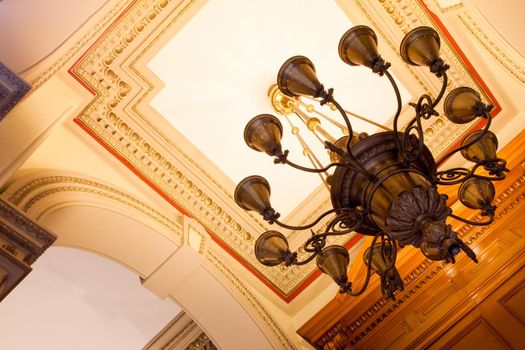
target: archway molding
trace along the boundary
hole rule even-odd
[[[145,287],[160,297],[173,299],[191,316],[220,348],[249,348],[255,344],[262,349],[291,349],[295,348],[278,323],[246,285],[210,251],[208,235],[202,225],[174,210],[168,214],[165,210],[153,207],[144,200],[111,185],[85,175],[53,170],[35,170],[17,178],[6,188],[1,197],[27,216],[56,234],[58,238],[55,245],[71,247],[96,253],[114,261],[135,272]],[[201,237],[197,245],[191,235]]]

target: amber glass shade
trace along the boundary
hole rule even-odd
[[[251,148],[257,151],[264,152],[271,156],[276,156],[282,153],[282,148],[280,143],[282,136],[283,130],[281,122],[275,116],[268,114],[261,114],[250,120],[246,126],[244,132],[244,138],[247,145]]]
[[[316,262],[319,269],[324,273],[330,276],[339,286],[346,285],[348,281],[347,274],[347,270],[349,262],[350,261],[348,251],[344,247],[337,245],[333,245],[324,248],[321,253],[317,258]]]
[[[429,27],[422,26],[414,29],[407,33],[400,45],[400,53],[404,61],[411,65],[424,66],[429,66],[439,58],[440,39],[436,31]]]
[[[378,57],[377,46],[377,36],[371,28],[363,25],[359,25],[351,28],[344,34],[340,40],[338,48],[340,58],[346,63],[353,66],[361,65],[369,67],[372,67],[375,61]]]
[[[459,124],[464,124],[470,122],[478,116],[476,113],[476,107],[482,103],[480,96],[475,90],[467,87],[459,87],[450,92],[445,99],[443,108],[445,114],[450,121]]]
[[[258,261],[267,266],[275,266],[285,261],[287,256],[291,254],[289,248],[287,239],[280,232],[271,230],[273,231],[267,231],[260,236],[257,240],[254,248],[256,257]]]
[[[480,161],[493,160],[497,158],[496,152],[498,147],[498,141],[496,135],[490,131],[487,131],[479,140],[470,146],[465,149],[461,150],[461,154],[462,154],[464,158],[470,161],[476,162]],[[462,143],[463,145],[467,144],[471,142],[478,137],[484,130],[478,130],[466,136]]]
[[[381,253],[381,243],[376,243],[372,248],[368,248],[363,255],[363,259],[366,266],[368,266],[368,264],[371,251],[372,253],[371,268],[380,275],[383,275],[385,272],[391,265],[394,261],[386,260],[384,259]]]
[[[309,59],[303,56],[295,56],[288,59],[281,67],[278,73],[277,82],[280,90],[286,95],[292,97],[302,96],[319,97],[324,90],[324,88],[317,78],[314,65]]]
[[[492,202],[495,196],[495,190],[494,185],[490,181],[482,179],[474,178],[470,178],[463,183],[460,187],[458,192],[461,203],[467,207],[473,209],[484,209],[488,207]]]
[[[268,181],[262,177],[254,175],[255,176],[250,176],[242,180],[236,187],[234,195],[235,202],[242,208],[249,211],[254,211],[262,215],[264,215],[265,210],[271,209],[270,199],[269,201],[270,193],[270,187]]]

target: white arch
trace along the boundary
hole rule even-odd
[[[217,273],[204,264],[203,256],[186,244],[185,220],[179,212],[165,213],[134,196],[109,185],[87,177],[55,171],[36,171],[17,179],[7,187],[2,196],[28,216],[58,236],[55,245],[73,247],[94,252],[117,262],[138,274],[144,286],[162,298],[171,297],[191,316],[221,349],[261,349],[294,348],[268,313],[263,313],[259,310],[247,310],[246,305],[238,300],[239,293],[232,293],[233,288],[217,278]]]

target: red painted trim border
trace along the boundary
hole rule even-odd
[[[225,242],[220,237],[210,230],[206,230],[213,240],[231,256],[255,276],[286,303],[290,303],[294,299],[321,275],[321,271],[317,270],[312,273],[304,280],[289,294],[285,294],[274,285],[250,264],[238,254]],[[130,162],[121,155],[80,120],[75,117],[74,122],[112,155],[176,209],[184,215],[193,218],[192,215],[185,210],[172,198],[157,186]],[[470,72],[474,78],[491,100],[495,107],[491,114],[494,118],[501,111],[501,107],[495,97],[450,34],[439,18],[427,6],[423,0],[418,0],[418,2],[431,19],[440,30],[443,36],[448,41]],[[134,0],[108,27],[101,35],[79,58],[68,70],[68,73],[93,95],[97,95],[95,90],[75,72],[75,69],[90,51],[100,43],[108,32],[114,27],[138,0]],[[345,244],[345,248],[349,249],[363,238],[361,234],[357,234]],[[485,124],[481,122],[472,127],[471,130],[480,129]],[[457,143],[450,148],[456,147],[461,143],[461,139]]]

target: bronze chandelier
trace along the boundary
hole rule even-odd
[[[290,251],[287,239],[282,233],[272,230],[263,233],[255,242],[255,253],[257,260],[266,266],[307,264],[315,258],[319,269],[330,276],[340,286],[340,292],[356,296],[362,294],[368,285],[372,271],[380,276],[383,296],[394,299],[394,293],[403,289],[403,283],[395,266],[398,246],[411,245],[420,249],[427,258],[455,263],[455,256],[462,250],[477,263],[475,253],[460,239],[445,220],[450,217],[472,225],[488,225],[493,223],[495,208],[492,202],[496,193],[492,181],[502,180],[507,172],[505,160],[498,158],[496,154],[498,143],[496,136],[490,130],[492,106],[482,102],[479,94],[471,88],[462,87],[452,90],[444,100],[443,108],[447,119],[458,124],[468,123],[479,117],[486,120],[484,128],[467,135],[459,146],[436,161],[424,142],[422,119],[430,119],[440,114],[435,109],[446,91],[448,65],[439,57],[440,39],[435,30],[429,27],[418,27],[409,32],[401,42],[400,51],[402,59],[410,65],[429,67],[431,72],[442,80],[442,88],[435,99],[424,93],[413,106],[415,115],[401,132],[398,124],[402,103],[399,90],[388,69],[391,65],[378,55],[376,35],[371,28],[362,25],[353,27],[344,34],[339,43],[339,57],[350,66],[364,65],[380,76],[386,76],[392,85],[397,99],[397,110],[393,120],[393,130],[370,135],[363,133],[355,136],[346,112],[333,97],[333,89],[326,90],[317,78],[314,66],[305,56],[295,56],[287,60],[279,70],[277,81],[280,91],[291,98],[303,96],[315,99],[322,105],[329,103],[339,111],[349,133],[335,142],[325,141],[325,146],[331,154],[332,163],[325,167],[309,168],[297,165],[288,159],[288,151],[283,151],[281,144],[283,129],[279,119],[269,114],[259,115],[249,121],[244,132],[244,138],[249,147],[274,157],[275,164],[287,164],[302,171],[320,173],[336,167],[329,180],[332,208],[305,226],[290,226],[279,221],[280,214],[270,205],[270,186],[262,176],[248,176],[237,185],[234,196],[237,204],[245,210],[258,212],[267,222],[292,230],[310,230],[328,216],[334,215],[322,233],[312,231],[302,248],[310,255],[302,261],[298,261],[298,253]],[[365,281],[360,290],[354,290],[347,277],[349,253],[342,245],[326,245],[326,237],[349,234],[354,231],[374,237],[363,257],[367,270]],[[475,222],[454,215],[446,203],[447,196],[437,192],[437,185],[452,185],[461,184],[458,193],[461,203],[469,208],[480,210],[485,221]],[[474,163],[471,168],[438,169],[445,161],[458,152],[466,159]],[[481,167],[487,171],[480,174]]]

